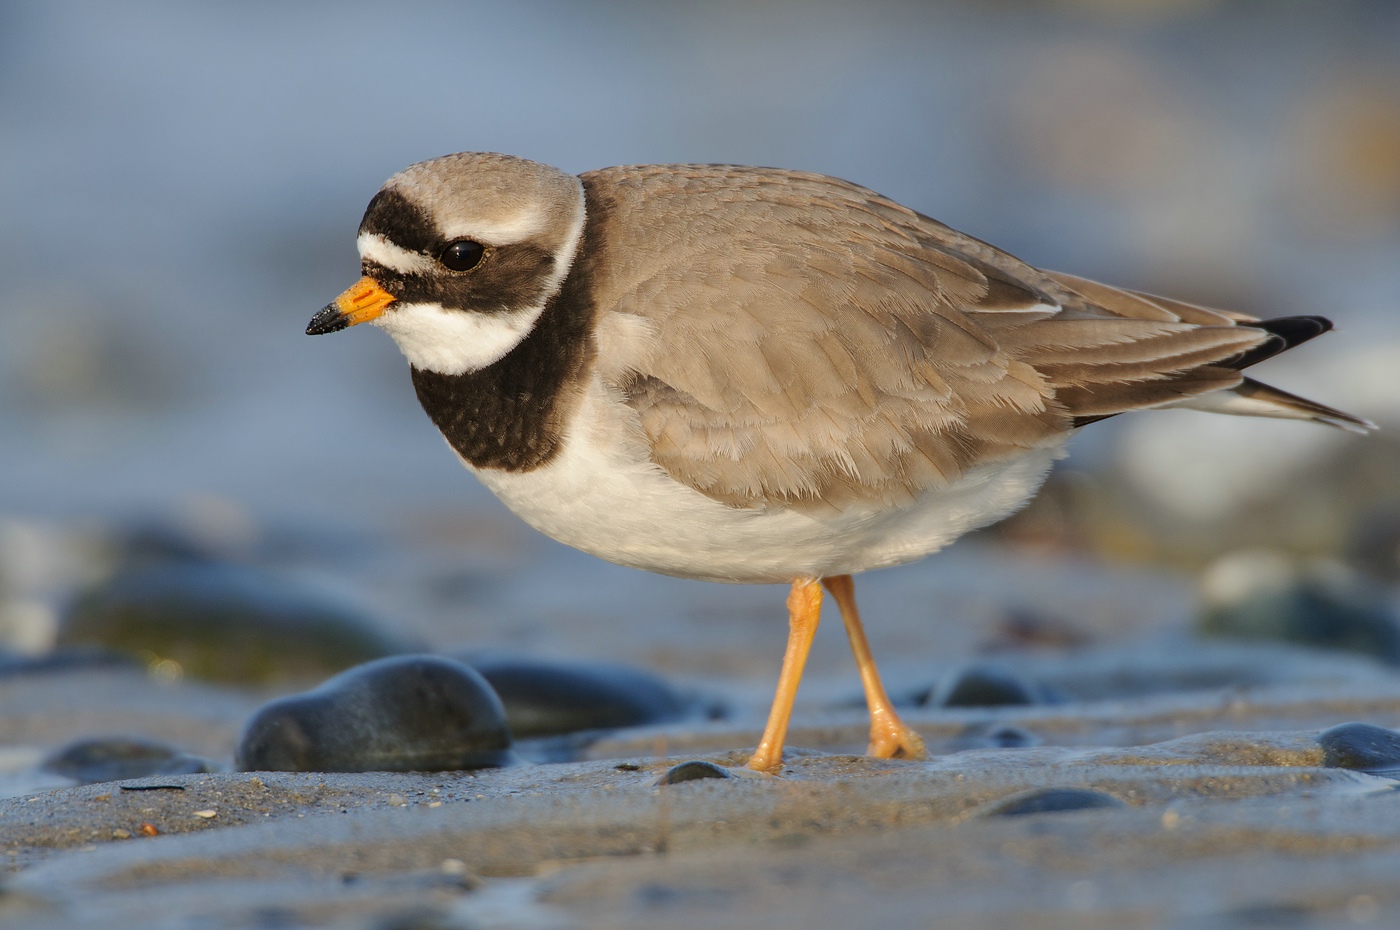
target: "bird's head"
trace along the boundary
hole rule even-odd
[[[388,332],[415,368],[454,376],[481,369],[501,359],[526,337],[567,274],[583,231],[584,201],[580,179],[545,165],[494,153],[459,153],[415,164],[390,178],[370,203],[360,225],[357,242],[364,277],[314,316],[306,331],[314,336],[369,322]]]

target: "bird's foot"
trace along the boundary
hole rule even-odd
[[[764,774],[775,775],[781,771],[782,765],[782,756],[781,745],[776,748],[761,744],[750,758],[746,765],[747,769]]]
[[[928,758],[928,753],[921,736],[896,716],[891,716],[873,720],[871,730],[871,740],[867,751],[868,755],[878,758],[905,758],[919,760]]]

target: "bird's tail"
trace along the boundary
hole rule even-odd
[[[1201,394],[1168,406],[1234,415],[1309,420],[1357,433],[1366,433],[1376,429],[1376,425],[1370,421],[1287,392],[1247,377],[1240,384],[1233,388]]]
[[[1377,428],[1372,422],[1245,377],[1238,386],[1193,396],[1168,406],[1234,415],[1309,420],[1357,433],[1365,433]],[[1333,329],[1331,321],[1323,317],[1310,315],[1270,319],[1237,324],[1269,332],[1273,338],[1223,363],[1225,367],[1241,370],[1294,347]]]

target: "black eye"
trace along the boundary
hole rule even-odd
[[[471,240],[464,239],[453,242],[446,246],[439,256],[440,263],[450,270],[461,272],[470,270],[478,265],[484,256],[485,248],[482,244]]]

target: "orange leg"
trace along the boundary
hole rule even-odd
[[[849,574],[824,578],[822,583],[835,599],[839,607],[863,684],[871,717],[871,740],[867,753],[877,758],[891,758],[899,756],[918,759],[928,757],[922,738],[900,719],[882,684],[865,635],[855,600],[853,580]]]
[[[755,752],[748,762],[749,769],[774,774],[781,768],[783,747],[801,677],[818,625],[822,600],[822,586],[816,581],[794,580],[787,600],[790,622],[790,631],[774,700],[763,735]]]

